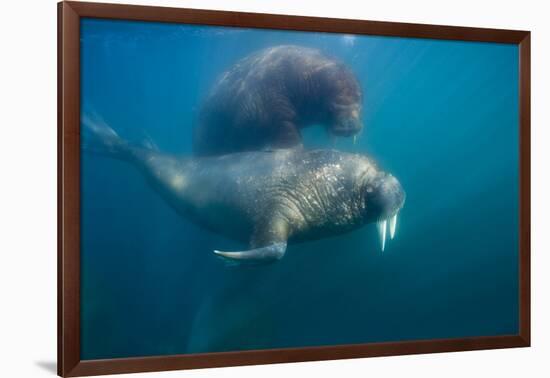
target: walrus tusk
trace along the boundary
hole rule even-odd
[[[390,234],[390,239],[393,239],[395,235],[397,218],[397,213],[390,218],[389,224]]]
[[[215,254],[224,258],[245,263],[267,263],[274,262],[280,259],[284,256],[286,250],[287,244],[286,242],[279,242],[268,246],[244,251],[229,252],[214,250]]]
[[[385,246],[386,232],[387,220],[380,220],[379,222],[378,220],[377,226],[381,242],[381,249],[383,253]]]
[[[377,223],[377,227],[381,243],[381,247],[382,253],[385,248],[385,244],[388,225],[389,227],[389,233],[390,239],[393,239],[395,235],[397,219],[397,213],[387,219],[379,220]]]

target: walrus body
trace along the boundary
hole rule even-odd
[[[355,229],[369,222],[377,221],[384,229],[384,241],[387,219],[393,236],[397,214],[404,202],[404,193],[398,181],[392,176],[378,170],[371,160],[363,156],[343,153],[331,150],[312,150],[294,149],[237,153],[223,156],[198,158],[183,158],[165,154],[150,149],[131,146],[107,126],[85,120],[85,126],[96,139],[94,150],[126,161],[138,168],[148,181],[176,211],[200,225],[232,239],[248,243],[251,250],[239,252],[215,252],[226,258],[246,262],[267,262],[280,259],[286,251],[287,242],[296,242],[326,237]]]
[[[314,124],[324,125],[331,134],[349,136],[357,134],[363,128],[360,119],[362,96],[359,84],[351,71],[342,63],[324,55],[318,50],[294,46],[277,46],[254,53],[238,62],[220,78],[204,102],[200,112],[198,122],[195,126],[193,146],[196,156],[216,155],[269,148],[286,148],[301,145],[302,141],[300,129]]]

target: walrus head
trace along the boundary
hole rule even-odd
[[[393,175],[379,171],[374,177],[370,177],[363,182],[363,199],[365,202],[365,211],[364,215],[366,223],[376,222],[381,242],[381,248],[384,250],[386,238],[386,232],[389,227],[389,237],[393,239],[395,233],[398,214],[404,204],[406,195],[400,183]]]
[[[363,125],[361,118],[361,114],[362,94],[360,86],[354,74],[346,67],[342,64],[332,66],[329,76],[329,83],[331,95],[326,97],[329,102],[327,105],[329,113],[328,130],[332,135],[349,137],[357,134],[362,131]]]
[[[333,121],[327,126],[329,127],[328,131],[335,136],[342,136],[347,137],[356,135],[362,130],[363,126],[360,116],[361,109],[359,104],[352,102],[348,104],[340,104],[336,103],[332,104],[333,114]]]

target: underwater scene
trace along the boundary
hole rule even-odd
[[[81,24],[81,355],[82,360],[470,337],[518,334],[518,304],[519,86],[517,45],[505,44],[110,20],[83,18]]]

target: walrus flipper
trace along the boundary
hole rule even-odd
[[[214,250],[214,253],[224,258],[237,262],[257,264],[264,264],[274,262],[281,259],[284,255],[286,251],[287,243],[285,242],[279,242],[266,246],[245,251],[227,252]]]
[[[134,149],[115,132],[98,114],[92,113],[84,113],[81,118],[82,130],[82,148],[87,151],[93,153],[118,159],[127,160],[131,156]]]

